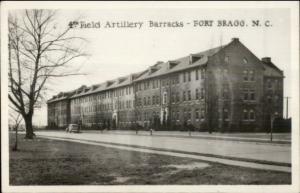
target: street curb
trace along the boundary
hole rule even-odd
[[[289,145],[292,143],[289,141],[275,141],[271,142],[267,140],[261,139],[262,140],[254,139],[241,139],[227,138],[208,136],[194,136],[174,135],[170,135],[164,134],[160,135],[155,135],[155,133],[153,133],[152,136],[159,137],[167,137],[184,138],[197,138],[210,140],[214,140],[231,141],[249,142],[263,143],[264,144],[282,145]],[[106,134],[123,135],[136,135],[136,134],[124,133],[125,134],[119,133],[108,133]],[[143,134],[137,134],[137,136],[139,135],[142,136],[149,136],[151,135]],[[107,133],[102,133],[105,134]]]

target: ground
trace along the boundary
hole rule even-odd
[[[200,185],[207,184],[291,184],[291,174],[289,173],[253,169],[207,162],[191,159],[129,151],[92,145],[82,144],[72,142],[60,141],[38,138],[34,140],[24,140],[22,135],[18,137],[20,140],[19,144],[20,150],[16,152],[11,151],[14,141],[14,136],[10,134],[10,185],[17,185],[95,185],[136,184],[140,185],[149,184],[175,184],[179,185],[184,184],[196,184]]]

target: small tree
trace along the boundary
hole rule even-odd
[[[10,113],[10,118],[12,126],[13,131],[15,131],[15,143],[12,149],[14,151],[18,151],[18,132],[19,126],[22,121],[22,116],[18,113]]]

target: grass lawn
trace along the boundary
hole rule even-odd
[[[98,146],[38,138],[34,140],[25,140],[23,135],[19,135],[19,151],[15,152],[11,151],[15,138],[11,133],[10,138],[10,160],[9,165],[11,185],[115,185],[119,184],[132,185],[158,184],[162,185],[177,184],[192,184],[196,185],[209,184],[291,184],[291,173],[260,170],[231,166],[184,158],[122,150]]]

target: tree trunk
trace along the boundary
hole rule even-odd
[[[15,144],[15,150],[18,150],[18,127],[16,127],[15,136],[16,139]]]
[[[25,138],[28,139],[33,139],[33,138],[35,135],[33,131],[32,119],[32,115],[26,115],[25,117],[24,115],[24,119],[26,128],[26,133]]]

